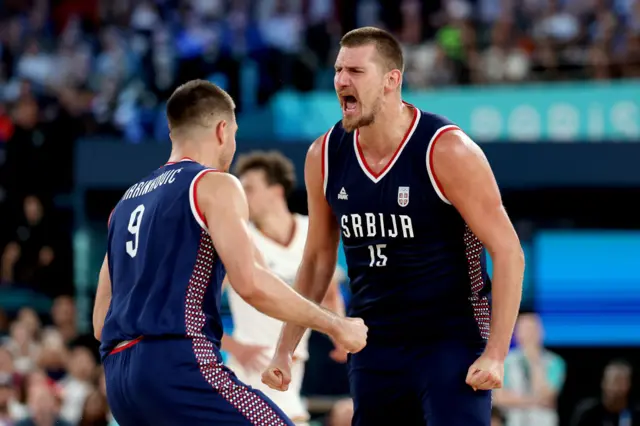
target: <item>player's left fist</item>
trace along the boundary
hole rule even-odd
[[[475,390],[485,390],[498,389],[502,387],[504,372],[504,362],[500,360],[491,357],[483,353],[470,367],[465,382]]]

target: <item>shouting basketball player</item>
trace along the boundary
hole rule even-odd
[[[251,223],[249,228],[256,246],[270,270],[292,286],[301,261],[308,230],[308,217],[292,213],[288,208],[287,199],[295,185],[295,171],[292,162],[280,153],[275,152],[253,152],[239,157],[234,170],[244,189],[247,198]],[[261,313],[245,302],[236,291],[229,288],[229,302],[234,322],[233,336],[224,335],[221,348],[230,354],[227,364],[242,381],[264,392],[295,424],[306,425],[310,417],[300,395],[304,371],[304,366],[308,356],[308,332],[302,339],[295,352],[292,370],[292,381],[287,392],[278,392],[261,383],[261,374],[274,353],[282,323]],[[344,304],[339,292],[338,277],[344,273],[338,272],[323,302],[323,306],[344,316]],[[343,352],[338,349],[333,351],[333,355]]]
[[[354,425],[490,426],[492,389],[502,386],[504,358],[507,354],[521,298],[524,259],[519,240],[503,206],[495,179],[483,152],[462,130],[445,118],[424,111],[402,101],[403,56],[401,46],[388,32],[371,27],[350,31],[342,39],[335,66],[334,84],[342,110],[342,120],[310,146],[306,161],[305,174],[309,208],[309,234],[295,288],[314,301],[322,300],[330,281],[339,240],[342,235],[353,295],[349,313],[363,318],[370,329],[367,348],[349,358],[349,376],[354,405]],[[289,323],[284,327],[273,362],[263,374],[264,382],[277,389],[286,389],[290,379],[291,356],[304,329]],[[494,261],[492,307],[489,302],[490,286],[484,263],[484,246]]]
[[[119,426],[162,425],[289,425],[293,424],[264,394],[243,384],[222,364],[219,349],[223,331],[219,309],[222,283],[226,273],[235,290],[245,301],[267,315],[313,328],[330,335],[336,343],[353,352],[361,350],[365,343],[367,330],[361,319],[341,318],[302,297],[267,269],[252,242],[248,229],[248,208],[244,193],[237,179],[224,171],[229,167],[235,151],[236,124],[233,101],[226,92],[206,81],[192,81],[177,88],[167,103],[167,114],[171,133],[172,151],[169,162],[129,188],[115,207],[109,221],[107,254],[101,269],[94,311],[94,331],[101,344],[109,404]]]

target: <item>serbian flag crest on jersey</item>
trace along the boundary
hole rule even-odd
[[[409,187],[406,187],[402,186],[398,188],[398,204],[402,207],[404,207],[408,205],[409,201]]]

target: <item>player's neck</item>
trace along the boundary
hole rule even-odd
[[[205,155],[193,149],[179,149],[174,147],[169,158],[168,163],[173,163],[181,161],[186,159],[191,160],[200,164],[204,166],[214,168],[218,170],[223,170],[223,164],[217,164],[215,160],[217,160],[217,156],[212,160],[210,155]]]
[[[394,152],[397,147],[402,141],[413,119],[414,113],[413,108],[401,102],[399,104],[390,105],[377,114],[375,122],[368,126],[362,127],[358,129],[358,142],[363,149],[373,154],[384,156],[390,152]]]
[[[285,246],[289,245],[295,234],[296,223],[293,215],[286,206],[282,206],[279,208],[275,209],[262,217],[255,224],[262,234],[281,245]]]

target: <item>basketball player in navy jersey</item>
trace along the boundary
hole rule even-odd
[[[353,296],[349,313],[364,319],[369,328],[367,348],[349,358],[349,375],[354,405],[354,425],[490,426],[492,389],[502,386],[503,368],[520,303],[524,259],[519,240],[506,213],[492,171],[480,148],[448,119],[421,110],[401,100],[403,60],[401,46],[389,33],[372,27],[354,30],[344,35],[335,65],[335,87],[342,110],[342,120],[310,146],[306,161],[305,174],[309,208],[309,233],[300,270],[295,285],[302,295],[321,301],[330,282],[340,236],[343,240]],[[291,355],[304,329],[288,323],[283,329],[274,359],[262,376],[266,384],[284,391],[290,379]],[[485,269],[483,243],[494,261],[492,307],[489,303],[489,281]]]
[[[352,353],[361,350],[365,343],[367,330],[361,319],[341,318],[302,297],[268,270],[252,244],[247,226],[248,208],[241,186],[235,177],[222,171],[227,170],[234,154],[236,125],[233,102],[227,93],[207,81],[192,81],[178,88],[168,101],[167,112],[172,142],[172,152],[169,162],[129,188],[116,206],[109,220],[108,249],[100,275],[94,311],[95,336],[101,341],[101,353],[105,369],[108,401],[119,426],[238,425],[292,425],[291,421],[263,394],[242,383],[222,363],[219,349],[223,330],[219,311],[222,281],[227,273],[234,289],[244,300],[267,315],[322,331]]]

